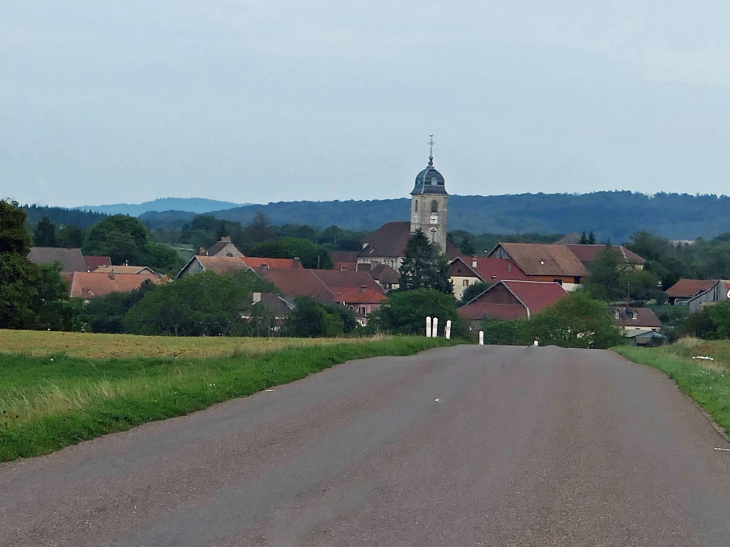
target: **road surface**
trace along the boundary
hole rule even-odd
[[[378,358],[347,363],[295,383],[217,406],[192,415],[147,425],[68,448],[51,455],[0,466],[0,546],[362,546],[615,546],[730,546],[730,451],[716,450],[730,447],[700,410],[658,371],[628,362],[609,352],[526,347],[458,346],[402,358]]]

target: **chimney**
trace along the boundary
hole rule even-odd
[[[199,246],[198,255],[201,256],[207,256],[207,253],[205,248],[201,246],[200,248]]]
[[[253,292],[252,295],[253,298],[252,303],[255,304],[261,302],[262,294],[261,292]]]
[[[231,237],[229,236],[223,236],[220,241],[226,243],[230,243],[231,241]]]
[[[115,275],[114,271],[115,270],[111,269],[108,274],[109,278],[112,280],[114,279]]]
[[[471,266],[475,268],[476,266],[477,268],[477,260],[475,256],[472,260],[472,262]]]
[[[638,318],[638,314],[636,310],[633,310],[632,313],[632,318],[633,320],[637,320]]]
[[[360,293],[361,295],[365,293],[367,289],[367,286],[365,285],[361,285],[360,289]]]
[[[263,274],[267,274],[269,271],[269,265],[265,263],[262,263],[260,267],[260,272]]]

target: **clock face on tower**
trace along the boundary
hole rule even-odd
[[[430,224],[438,224],[438,215],[436,214],[431,214],[430,217]]]

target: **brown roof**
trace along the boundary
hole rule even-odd
[[[222,250],[228,245],[236,246],[231,242],[231,236],[224,236],[219,241],[214,244],[208,249],[206,249],[206,256],[214,256]]]
[[[340,251],[331,251],[330,253],[333,263],[333,269],[338,270],[348,270],[355,271],[358,258],[358,252]]]
[[[205,256],[196,256],[191,260],[197,260],[203,267],[205,271],[212,271],[221,275],[233,273],[238,271],[247,270],[248,266],[242,261],[240,257],[227,257]]]
[[[88,268],[80,249],[55,248],[51,247],[31,247],[29,257],[30,261],[36,264],[49,264],[55,262],[59,262],[62,267],[62,272],[66,273],[77,272],[86,272]]]
[[[357,254],[361,257],[366,257],[370,256],[379,257],[391,257],[395,258],[405,256],[405,250],[411,235],[409,222],[388,222],[379,229],[363,238],[363,242],[367,245]],[[450,259],[454,259],[462,253],[449,241],[447,241],[446,255]]]
[[[143,282],[148,280],[155,284],[161,283],[156,275],[144,274],[116,274],[112,275],[104,273],[92,272],[75,272],[71,282],[70,295],[73,299],[77,297],[86,299],[91,298],[100,297],[113,292],[123,292],[127,293],[140,288]]]
[[[236,257],[236,259],[241,261],[252,269],[259,269],[264,265],[270,268],[302,268],[301,262],[296,259],[276,258],[254,257]]]
[[[530,276],[559,276],[582,277],[590,274],[581,261],[570,250],[566,245],[522,243],[500,243],[492,252],[493,254],[500,246],[517,266],[526,274]]]
[[[111,265],[111,260],[109,256],[85,256],[83,257],[87,267],[87,271],[92,272],[101,266],[106,266]]]
[[[130,265],[118,266],[109,265],[107,266],[102,266],[92,271],[100,273],[108,273],[112,271],[116,274],[155,274],[157,273],[150,268],[145,266],[128,266]]]
[[[388,284],[394,284],[399,282],[400,276],[396,270],[385,264],[380,263],[373,266],[369,271],[370,276],[377,281]]]
[[[586,263],[594,262],[596,259],[599,252],[606,249],[606,245],[571,244],[566,245],[581,262]],[[611,249],[615,251],[623,257],[627,262],[635,264],[645,264],[646,260],[628,249],[620,245],[612,245]]]
[[[668,297],[675,298],[690,298],[701,292],[708,290],[714,286],[717,280],[682,279],[676,283],[666,291]]]
[[[542,311],[567,295],[565,291],[559,283],[518,280],[503,280],[494,285],[462,307],[458,308],[460,316],[472,320],[478,320],[487,317],[494,317],[505,320],[511,320],[523,317],[530,317]],[[504,294],[503,286],[511,296],[506,301],[498,302],[490,300],[491,294],[500,291]]]
[[[613,311],[619,325],[622,326],[647,327],[661,327],[662,323],[661,322],[651,309],[647,308],[625,307],[615,307]],[[634,314],[636,314],[636,318],[634,320]]]
[[[308,296],[322,301],[333,302],[358,303],[378,303],[385,299],[383,291],[367,272],[360,272],[325,270],[293,269],[271,269],[261,274],[264,279],[270,282],[283,293],[290,296]]]

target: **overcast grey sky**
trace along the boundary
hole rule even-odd
[[[139,202],[160,197],[206,197],[241,202],[394,198],[409,194],[416,173],[427,163],[429,134],[434,133],[436,165],[445,176],[450,193],[480,195],[531,192],[581,192],[622,189],[646,192],[728,193],[730,163],[730,2],[717,0],[513,1],[458,0],[340,1],[181,0],[0,0],[0,195],[24,202],[68,206],[122,202]]]

